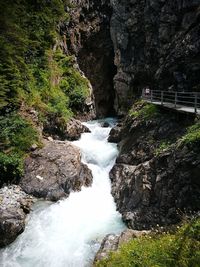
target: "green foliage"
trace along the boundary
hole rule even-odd
[[[139,118],[143,120],[149,120],[153,118],[159,114],[157,106],[152,104],[146,103],[145,103],[142,101],[138,101],[138,102],[134,104],[134,109],[131,109],[129,112],[130,117]]]
[[[144,267],[198,267],[200,260],[200,219],[198,219],[186,224],[178,230],[175,234],[167,233],[160,234],[142,237],[140,238],[134,239],[130,242],[126,244],[122,245],[119,251],[111,253],[110,254],[109,258],[98,262],[95,266],[100,267]]]
[[[63,23],[69,20],[69,14],[65,12],[67,6],[71,2],[67,0],[26,0],[18,0],[12,1],[6,0],[1,3],[0,14],[0,116],[9,113],[19,109],[20,105],[32,107],[39,112],[39,117],[44,123],[49,121],[53,118],[56,123],[56,128],[63,129],[68,119],[72,116],[74,111],[82,111],[85,99],[87,98],[89,92],[87,79],[83,78],[77,69],[74,68],[74,61],[73,57],[65,56],[59,47],[59,38],[62,38],[57,31],[59,23]],[[0,161],[1,167],[0,171],[3,178],[8,174],[11,176],[19,176],[22,169],[22,159],[32,143],[36,141],[37,135],[32,126],[17,115],[11,114],[5,118],[0,117],[0,137],[1,157]],[[13,170],[10,174],[8,170]]]
[[[180,143],[182,144],[186,144],[199,143],[200,141],[200,123],[199,121],[187,129],[187,131],[185,135],[181,138]]]
[[[46,49],[49,49],[50,45],[53,44],[55,35],[55,28],[59,21],[60,17],[64,14],[64,4],[62,0],[44,1],[26,1],[22,0],[10,1],[6,0],[1,4],[0,17],[1,30],[0,45],[0,66],[1,96],[0,107],[4,107],[8,104],[14,105],[19,104],[18,93],[19,90],[29,91],[30,71],[30,63],[40,62],[41,64]]]
[[[159,155],[160,154],[164,151],[170,148],[172,144],[170,143],[172,142],[166,141],[162,141],[159,146],[155,151],[155,155]]]
[[[1,186],[5,183],[18,181],[23,174],[23,169],[24,171],[23,164],[24,161],[23,156],[17,153],[12,153],[6,154],[2,152],[0,152],[0,171],[1,175],[0,180],[0,186]]]
[[[7,151],[5,150],[9,149],[9,151],[20,152],[26,152],[34,142],[38,142],[38,136],[37,132],[32,126],[30,123],[23,119],[17,114],[11,114],[7,116],[1,116],[0,119],[0,147],[2,151]]]
[[[10,1],[6,0],[1,4],[0,17],[1,30],[0,45],[0,113],[3,113],[8,107],[15,110],[22,102],[37,109],[43,118],[53,117],[58,117],[58,121],[66,122],[72,115],[74,111],[82,111],[85,100],[89,92],[87,79],[83,78],[78,70],[74,69],[74,61],[73,57],[65,56],[59,47],[55,48],[55,43],[59,44],[59,35],[56,30],[59,23],[65,22],[69,20],[69,14],[65,12],[66,5],[70,5],[69,1],[65,0],[58,0],[46,1],[48,0],[36,1],[29,0],[27,1],[22,0]]]
[[[6,181],[18,180],[23,173],[23,160],[26,153],[30,148],[33,143],[38,143],[39,140],[37,132],[30,123],[23,119],[17,114],[11,114],[7,116],[0,116],[0,150],[1,148],[0,157],[0,171],[2,180],[0,180],[0,185]]]

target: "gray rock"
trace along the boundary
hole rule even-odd
[[[81,136],[81,134],[86,132],[90,132],[90,130],[84,125],[79,121],[74,119],[72,119],[67,123],[65,133],[64,131],[65,137],[66,139],[71,141],[78,140]]]
[[[125,243],[126,243],[135,238],[138,238],[142,236],[146,235],[150,233],[150,231],[140,231],[128,229],[117,235],[112,234],[108,234],[103,240],[101,244],[101,246],[95,257],[94,262],[95,263],[100,260],[104,259],[108,257],[110,252],[115,251],[117,251],[122,244]]]
[[[112,128],[109,134],[108,141],[108,142],[115,143],[119,143],[121,140],[121,124],[118,124]]]
[[[60,199],[69,195],[71,191],[80,191],[82,186],[90,186],[92,182],[92,176],[91,172],[86,165],[81,162],[81,155],[79,149],[71,144],[70,142],[54,141],[52,142],[46,142],[45,146],[41,149],[34,152],[25,160],[25,175],[21,178],[20,184],[23,189],[26,193],[31,194],[36,197],[44,198],[48,200],[56,201]]]
[[[6,246],[7,245],[14,241],[18,235],[24,231],[26,214],[30,212],[31,206],[34,202],[34,198],[26,194],[19,186],[13,185],[14,186],[5,187],[0,189],[0,247]]]

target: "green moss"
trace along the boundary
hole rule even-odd
[[[197,122],[193,125],[188,128],[186,134],[180,139],[180,143],[182,144],[186,144],[199,143],[200,141],[200,123],[199,121]]]
[[[172,146],[172,143],[168,141],[162,141],[159,146],[155,151],[155,155],[159,155],[160,154],[164,151],[168,149]]]
[[[95,266],[100,267],[129,267],[176,267],[198,267],[200,260],[200,218],[189,223],[187,223],[183,226],[177,232],[173,234],[169,233],[164,233],[159,235],[155,235],[147,236],[135,239],[130,242],[126,244],[122,245],[119,251],[111,253],[110,254],[109,258],[98,262]]]
[[[129,111],[129,115],[132,117],[137,118],[144,120],[149,120],[155,117],[156,116],[158,116],[159,112],[157,106],[152,104],[146,103],[145,104],[143,100],[139,101],[134,104],[134,108]]]

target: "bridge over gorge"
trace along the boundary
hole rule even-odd
[[[167,91],[162,91],[156,90],[144,89],[142,92],[142,99],[143,99],[147,102],[162,106],[182,112],[193,113],[200,114],[200,93],[196,92],[187,92]]]

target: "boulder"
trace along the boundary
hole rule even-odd
[[[33,152],[25,161],[25,173],[20,182],[21,186],[26,193],[31,194],[36,197],[42,198],[53,201],[56,201],[64,197],[68,197],[71,191],[80,191],[82,186],[90,186],[92,182],[92,174],[86,165],[81,162],[81,155],[80,150],[69,142],[55,141],[50,142],[46,141],[44,148]]]
[[[115,143],[119,143],[121,140],[121,128],[122,126],[119,122],[118,124],[114,126],[111,130],[109,134],[108,141],[108,142]]]
[[[28,212],[29,214],[32,205],[34,201],[33,197],[28,195],[22,190],[20,186],[12,185],[14,186],[5,187],[0,189],[0,247],[6,246],[7,245],[14,241],[18,235],[24,231],[25,225],[25,219]]]
[[[109,123],[105,121],[106,122],[104,122],[100,125],[104,128],[106,128],[110,127],[110,124]]]
[[[71,141],[78,140],[81,136],[82,133],[86,132],[90,132],[90,130],[78,120],[72,119],[67,123],[66,129],[64,134],[66,139]]]

